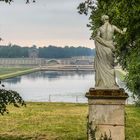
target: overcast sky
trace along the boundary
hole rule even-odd
[[[42,46],[54,45],[58,46],[62,46],[62,47],[67,45],[72,46],[83,46],[93,48],[94,44],[93,40],[89,40],[90,36],[90,32],[86,25],[88,23],[88,19],[89,18],[84,15],[79,15],[77,12],[77,7],[79,3],[84,0],[35,0],[38,2],[29,4],[25,4],[25,0],[14,0],[15,2],[10,5],[2,2],[0,2],[0,36],[5,40],[0,44],[8,44],[10,43],[25,46],[31,46],[34,44],[41,47]]]

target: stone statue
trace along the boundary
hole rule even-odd
[[[95,78],[95,89],[117,89],[119,88],[116,82],[115,78],[114,61],[114,51],[115,49],[113,41],[114,33],[117,32],[123,34],[126,32],[126,28],[123,29],[123,31],[119,29],[115,26],[110,24],[109,21],[109,16],[105,15],[104,14],[101,18],[103,24],[98,30],[97,36],[95,38],[96,55],[95,58],[95,73],[96,71]]]

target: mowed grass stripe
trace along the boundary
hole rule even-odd
[[[24,75],[30,73],[35,72],[40,70],[37,68],[20,68],[22,69],[18,68],[17,69],[15,68],[16,69],[12,68],[8,70],[8,67],[7,69],[4,74],[4,69],[3,71],[0,67],[0,73],[1,71],[0,75],[0,79],[2,80],[15,77],[18,76]]]

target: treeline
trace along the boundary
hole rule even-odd
[[[16,45],[11,45],[11,44],[7,46],[1,45],[0,48],[0,58],[14,58],[29,57],[32,52],[38,53],[37,54],[39,58],[68,58],[76,56],[91,56],[95,55],[95,50],[93,49],[88,48],[84,47],[79,47],[67,46],[63,48],[62,47],[52,46],[51,45],[47,47],[41,47],[37,48],[37,46],[27,47],[23,47]]]
[[[1,47],[0,45],[0,58],[16,58],[25,57],[29,57],[29,48],[27,47],[23,47],[23,48],[17,45],[10,45],[6,46],[2,45]]]

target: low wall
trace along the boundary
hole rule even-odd
[[[56,65],[93,65],[94,63],[94,59],[91,57],[81,57],[81,59],[76,57],[77,58],[73,58],[57,59],[53,59],[37,58],[0,58],[0,66],[4,67],[5,66],[12,66],[10,67],[17,66],[41,66]]]
[[[44,65],[45,64],[45,60],[40,58],[0,58],[0,66],[35,66]]]

